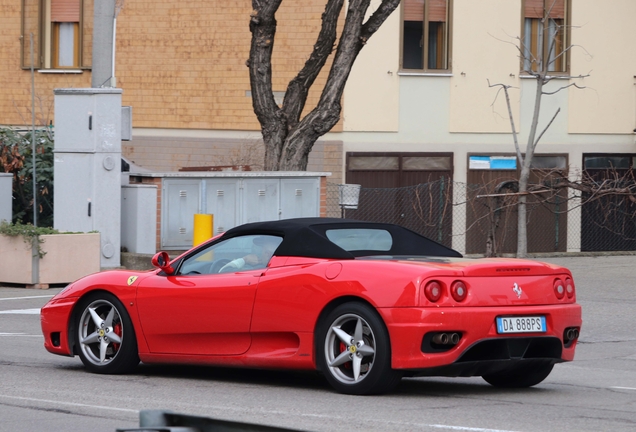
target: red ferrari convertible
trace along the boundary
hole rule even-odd
[[[566,268],[528,260],[506,259],[464,259],[459,253],[400,226],[340,219],[310,218],[253,223],[236,227],[170,261],[167,253],[161,251],[152,260],[157,269],[143,272],[120,270],[96,273],[70,284],[41,309],[41,322],[47,351],[64,356],[79,355],[87,370],[98,373],[125,373],[133,370],[139,363],[183,363],[244,367],[319,370],[337,391],[350,394],[370,394],[391,391],[403,376],[480,376],[495,387],[526,387],[538,384],[548,376],[556,363],[573,360],[582,320],[571,273]]]

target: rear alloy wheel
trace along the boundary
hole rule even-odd
[[[391,369],[391,352],[390,341],[386,327],[374,309],[362,303],[347,303],[336,307],[323,321],[317,333],[317,361],[320,369],[334,388],[341,393],[361,395],[384,393],[394,388],[401,380],[401,373]]]
[[[135,368],[139,362],[135,333],[130,319],[122,303],[113,295],[106,293],[98,293],[90,296],[81,302],[79,310],[80,315],[76,323],[79,356],[87,369],[96,373],[112,374],[129,372]]]
[[[545,364],[540,366],[534,365],[526,365],[518,366],[508,371],[482,376],[483,379],[490,384],[496,387],[507,388],[521,388],[530,387],[538,384],[548,377],[552,370],[554,365],[552,364]]]

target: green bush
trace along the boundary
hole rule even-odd
[[[33,223],[33,191],[31,131],[21,132],[8,128],[0,128],[0,172],[12,173],[14,177],[13,182],[13,222]],[[53,226],[53,177],[54,173],[53,140],[52,131],[48,129],[35,130],[36,146],[36,174],[37,186],[36,190],[37,202],[37,226]]]

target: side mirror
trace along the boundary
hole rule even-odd
[[[172,275],[174,272],[174,268],[170,264],[169,256],[167,252],[163,251],[154,255],[151,261],[154,266],[160,269],[168,275]]]

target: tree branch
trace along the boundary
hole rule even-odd
[[[261,125],[272,125],[277,119],[279,109],[274,99],[272,87],[272,75],[271,58],[273,49],[276,26],[275,14],[283,0],[252,0],[253,11],[250,16],[250,30],[252,34],[250,57],[247,64],[249,68],[253,107]]]
[[[298,124],[302,111],[304,108],[309,90],[325,64],[333,49],[337,34],[337,24],[344,0],[329,0],[326,5],[325,10],[322,16],[322,25],[313,50],[309,58],[302,69],[290,82],[287,88],[283,102],[283,112],[286,119],[288,130],[294,127]]]
[[[505,95],[508,112],[511,125],[513,138],[518,160],[519,160],[520,164],[523,164],[523,156],[520,150],[516,129],[512,112],[508,89],[512,86],[508,86],[500,83],[491,85],[489,79],[487,80],[489,87],[500,87],[497,94],[503,89]],[[492,105],[490,106],[494,106],[494,100]],[[496,102],[497,97],[496,95],[495,100]]]
[[[578,89],[583,89],[587,88],[585,86],[581,86],[576,83],[571,83],[571,84],[564,86],[561,87],[554,91],[550,92],[542,91],[543,96],[544,95],[552,95],[570,87],[575,87]],[[577,78],[581,78],[589,76],[590,75],[584,75],[586,76],[572,77],[570,77],[574,79]]]
[[[536,147],[542,137],[547,130],[551,125],[559,113],[560,111],[560,107],[559,107],[549,122],[542,131],[537,138],[533,145],[533,150],[537,148]]]
[[[304,162],[311,147],[316,140],[333,128],[340,118],[341,107],[340,102],[344,88],[354,62],[362,48],[369,38],[398,6],[400,0],[383,0],[378,8],[363,28],[363,21],[371,0],[350,0],[343,29],[326,83],[317,106],[292,129],[291,128],[282,148],[280,169],[295,169]]]

